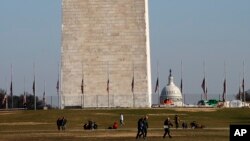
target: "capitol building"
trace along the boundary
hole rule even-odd
[[[183,106],[184,102],[183,104],[183,99],[182,94],[179,88],[175,85],[174,81],[174,77],[172,75],[171,69],[170,72],[168,79],[168,83],[167,86],[165,86],[162,90],[160,97],[160,104],[176,106]]]

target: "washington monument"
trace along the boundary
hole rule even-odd
[[[61,58],[61,75],[60,102],[61,108],[70,107],[136,107],[151,107],[151,85],[150,52],[149,31],[148,0],[62,0],[62,35]]]

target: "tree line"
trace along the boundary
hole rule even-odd
[[[240,93],[236,94],[235,98],[238,100],[240,100],[244,101],[244,93],[242,92],[238,92]],[[245,92],[245,98],[246,102],[250,101],[250,90],[246,91]]]
[[[24,94],[22,94],[19,96],[13,95],[13,108],[22,108],[30,110],[33,110],[34,108],[34,95],[27,92],[25,92],[26,96],[26,101],[24,104]],[[0,109],[5,109],[6,107],[6,102],[5,98],[6,92],[5,90],[0,88]],[[36,95],[36,108],[39,109],[43,109],[45,105],[44,104],[43,100],[38,98]],[[12,97],[9,95],[7,95],[8,102],[7,103],[8,109],[11,109],[12,107]],[[46,107],[51,108],[52,108],[51,105],[47,104],[46,103]]]

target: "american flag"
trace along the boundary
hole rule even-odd
[[[205,86],[205,78],[204,78],[201,85],[202,88],[204,93],[206,93]]]
[[[34,79],[32,89],[33,89],[33,93],[35,96],[35,79]]]
[[[224,103],[225,101],[226,89],[226,79],[224,79],[223,88],[223,94],[222,97]]]
[[[181,78],[180,90],[181,88],[181,93],[183,93],[183,80]]]
[[[106,89],[109,94],[109,78],[107,81],[107,88]]]
[[[58,78],[56,86],[57,92],[58,94],[59,90],[59,80]]]
[[[134,92],[134,77],[133,75],[131,86],[131,91]]]
[[[155,94],[159,88],[159,79],[157,78],[155,89]]]
[[[81,88],[81,92],[83,95],[84,91],[84,81],[82,77]]]

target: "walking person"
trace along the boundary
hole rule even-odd
[[[170,133],[170,127],[174,126],[173,125],[171,122],[169,116],[164,122],[164,132],[165,130],[163,137],[164,139],[168,133],[169,138],[173,138],[172,137]]]
[[[60,131],[61,125],[61,118],[59,117],[56,122],[58,131]]]
[[[140,138],[144,133],[143,130],[144,126],[143,128],[144,124],[143,123],[143,118],[140,118],[137,123],[137,127],[138,131],[137,132],[136,139]]]
[[[143,138],[145,139],[147,136],[148,122],[148,116],[145,116],[143,120]]]
[[[64,117],[62,117],[61,122],[61,126],[63,131],[64,131],[66,127],[67,119]]]
[[[179,126],[180,120],[178,115],[175,115],[174,119],[175,123],[175,125],[176,129],[180,127]]]
[[[123,126],[124,124],[124,117],[122,113],[120,115],[120,126]]]

